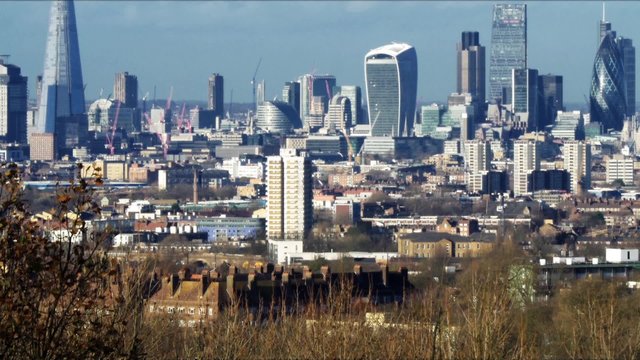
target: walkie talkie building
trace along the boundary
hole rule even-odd
[[[393,43],[370,51],[365,55],[365,78],[369,118],[371,129],[371,136],[387,136],[391,137],[412,136],[415,117],[415,111],[417,92],[417,57],[415,48],[410,45]]]

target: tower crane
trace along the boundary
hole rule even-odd
[[[260,66],[261,64],[262,58],[261,56],[254,72],[251,82],[253,93],[253,110],[256,111],[257,111],[256,104],[256,90],[255,79],[257,75]]]
[[[107,144],[106,144],[109,150],[111,155],[114,155],[115,150],[113,142],[114,142],[116,127],[117,129],[117,125],[119,114],[121,104],[120,101],[116,100],[117,104],[116,107],[116,111],[113,123],[112,122],[111,132],[111,136],[107,131],[106,138]]]

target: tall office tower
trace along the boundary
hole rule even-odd
[[[28,101],[27,82],[27,77],[21,75],[21,70],[18,66],[6,63],[0,57],[0,137],[4,138],[7,142],[15,142],[25,144],[27,140],[27,105]]]
[[[208,109],[214,111],[214,119],[217,117],[224,118],[224,81],[223,76],[217,73],[213,73],[208,80]]]
[[[286,82],[283,91],[282,97],[284,102],[288,104],[293,108],[294,108],[298,115],[300,114],[300,82],[296,81]]]
[[[538,118],[538,102],[539,98],[538,87],[538,71],[534,69],[512,69],[511,98],[511,107],[515,117],[514,123],[516,128],[528,131],[540,129]]]
[[[487,171],[491,170],[492,153],[489,141],[477,140],[472,141],[467,141],[463,142],[464,150],[465,176],[465,180],[468,190],[473,193],[478,193],[482,191],[482,180]]]
[[[265,82],[266,81],[262,80],[257,84],[256,93],[256,105],[258,106],[262,105],[265,101],[265,92],[266,94]]]
[[[620,50],[624,71],[624,75],[626,90],[626,115],[631,116],[635,114],[636,103],[636,87],[635,70],[636,66],[635,59],[635,48],[631,39],[621,37],[617,37],[616,41]]]
[[[600,123],[605,131],[612,129],[619,131],[622,129],[624,118],[627,113],[626,100],[626,85],[622,55],[619,48],[615,42],[614,35],[609,31],[604,37],[596,54],[594,61],[590,93],[590,121]]]
[[[127,72],[123,72],[115,74],[114,88],[115,100],[117,100],[121,103],[121,107],[130,108],[137,108],[138,104],[138,81],[136,75],[131,75]]]
[[[352,125],[352,108],[350,99],[347,96],[335,95],[330,102],[328,111],[325,123],[325,127],[335,130],[337,132],[347,131]]]
[[[528,175],[532,173],[535,170],[539,170],[540,165],[539,147],[537,141],[525,140],[514,141],[514,196],[520,196],[526,194],[528,191]]]
[[[495,4],[493,10],[491,50],[490,55],[489,86],[489,101],[499,99],[503,104],[508,102],[506,98],[511,92],[509,88],[511,84],[511,73],[512,69],[522,69],[527,68],[527,9],[525,4]]]
[[[417,90],[417,55],[414,47],[405,43],[392,43],[369,51],[365,56],[364,62],[368,112],[371,129],[371,136],[413,136]]]
[[[468,93],[472,95],[474,102],[482,104],[485,102],[485,76],[486,71],[485,62],[485,47],[479,44],[479,32],[463,32],[461,36],[461,42],[457,47],[457,93]]]
[[[266,226],[267,238],[271,240],[281,240],[286,239],[301,240],[305,238],[311,228],[312,218],[312,192],[311,165],[309,158],[295,155],[295,149],[282,149],[280,156],[267,156],[266,178],[267,215]]]
[[[41,96],[39,103],[38,116],[35,130],[39,133],[46,133],[55,134],[56,148],[61,149],[68,149],[79,144],[80,141],[84,139],[88,125],[85,113],[84,86],[82,74],[74,5],[72,0],[65,1],[53,1],[51,9],[42,85]]]
[[[591,145],[583,141],[565,141],[563,149],[564,161],[564,169],[570,173],[570,191],[575,194],[582,190],[588,190],[591,185]]]
[[[351,105],[352,125],[364,123],[364,117],[362,113],[362,97],[361,90],[360,86],[348,85],[337,86],[334,96],[339,95],[346,97],[350,100]]]
[[[563,77],[559,75],[546,74],[548,75],[538,75],[538,93],[540,96],[538,108],[539,127],[541,131],[546,125],[552,125],[555,120],[558,111],[564,111],[563,100]]]
[[[332,75],[318,75],[306,74],[299,77],[301,95],[300,96],[300,115],[303,125],[306,129],[310,125],[306,123],[310,119],[311,111],[314,105],[318,106],[319,104],[314,104],[314,99],[321,99],[322,103],[323,109],[328,110],[328,104],[333,95],[332,93],[333,89],[336,85],[336,78]]]
[[[615,154],[607,158],[606,163],[606,182],[610,184],[616,180],[620,180],[627,186],[634,186],[634,161],[633,157],[627,157],[621,154]]]

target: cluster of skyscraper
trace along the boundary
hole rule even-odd
[[[299,128],[314,132],[324,128],[330,133],[356,133],[353,126],[362,125],[357,130],[373,138],[427,136],[448,138],[453,130],[459,129],[461,140],[473,140],[477,122],[483,121],[485,117],[524,132],[544,129],[555,122],[557,112],[563,109],[563,78],[558,75],[542,75],[530,67],[527,60],[527,6],[523,4],[496,4],[493,9],[488,85],[486,79],[486,53],[478,32],[464,31],[457,47],[457,69],[456,92],[450,96],[447,106],[428,105],[416,110],[418,76],[416,49],[409,44],[393,43],[369,51],[364,57],[366,115],[362,105],[361,87],[350,85],[338,86],[335,76],[306,74],[284,85],[282,100],[265,101],[265,81],[258,83],[256,97],[257,109],[255,126],[269,132],[286,133]],[[54,148],[58,155],[79,145],[88,130],[106,130],[116,108],[121,109],[121,126],[129,131],[157,130],[167,132],[165,119],[171,119],[170,109],[157,109],[145,123],[142,113],[147,112],[145,102],[138,108],[138,87],[136,77],[127,73],[117,74],[114,88],[115,98],[96,103],[86,110],[74,5],[72,1],[56,1],[52,4],[43,74],[36,88],[37,105],[34,111],[27,111],[26,77],[22,76],[18,67],[3,60],[0,65],[0,97],[7,105],[0,104],[0,135],[9,141],[24,142],[35,136],[37,147]],[[635,49],[630,39],[618,36],[604,17],[600,22],[599,45],[594,62],[590,98],[590,120],[604,129],[622,130],[624,118],[635,113]],[[208,109],[191,109],[190,123],[209,124],[225,117],[223,76],[213,73],[209,78]],[[496,111],[486,109],[492,103]]]

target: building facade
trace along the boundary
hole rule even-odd
[[[352,108],[350,99],[344,96],[336,95],[332,99],[329,105],[329,110],[326,117],[325,127],[340,132],[349,131],[349,129],[352,125]]]
[[[538,103],[538,110],[539,126],[542,130],[545,126],[550,125],[554,122],[558,111],[564,111],[563,98],[563,77],[559,75],[546,74],[546,75],[538,75],[538,93],[541,95]]]
[[[591,144],[581,141],[565,141],[563,149],[564,161],[564,169],[570,173],[570,191],[575,194],[582,190],[588,190],[591,185]]]
[[[603,38],[595,58],[594,62],[590,92],[590,112],[591,122],[596,122],[600,123],[605,131],[611,129],[618,130],[622,130],[624,119],[627,113],[626,88],[623,59],[612,32],[608,32]]]
[[[286,82],[284,86],[282,95],[283,101],[288,104],[293,108],[294,108],[299,117],[300,113],[300,95],[301,97],[300,88],[300,82],[296,81],[292,81],[290,82]]]
[[[362,98],[361,89],[359,86],[351,85],[343,85],[337,87],[336,95],[343,96],[348,98],[351,104],[351,109],[352,125],[365,123],[362,107]]]
[[[27,77],[21,75],[21,71],[20,67],[6,63],[0,57],[0,137],[6,141],[26,144],[27,138],[27,105],[28,101],[27,82]]]
[[[87,126],[85,111],[84,84],[83,82],[74,4],[72,0],[65,1],[54,1],[51,8],[43,74],[35,132],[42,133],[56,134],[56,145],[60,148],[70,148],[76,146],[85,135]]]
[[[333,89],[336,85],[336,78],[332,75],[321,75],[305,74],[299,78],[300,86],[300,117],[302,121],[303,127],[308,128],[309,126],[308,122],[313,120],[311,119],[313,108],[322,106],[325,114],[328,109],[328,104],[333,95],[332,93]]]
[[[290,239],[303,240],[307,235],[312,225],[312,197],[311,164],[309,158],[294,155],[295,151],[289,153],[284,149],[279,156],[271,156],[267,158],[266,173],[267,211],[267,219],[266,226],[268,239],[275,240]]]
[[[217,73],[213,73],[208,80],[208,109],[214,111],[214,118],[217,117],[224,118],[224,81],[223,76]]]
[[[413,136],[413,129],[414,125],[418,75],[417,68],[417,57],[415,49],[411,45],[394,43],[369,51],[365,56],[365,78],[369,119],[371,127],[371,136]]]
[[[489,141],[477,140],[473,141],[467,141],[463,143],[464,149],[465,173],[465,181],[470,192],[477,193],[481,192],[483,189],[483,176],[487,171],[491,170],[491,166],[492,156]]]
[[[607,158],[606,163],[606,182],[610,184],[617,180],[622,180],[623,183],[628,186],[634,185],[634,160],[630,157],[626,157],[621,154],[616,154],[612,156]]]
[[[486,76],[485,53],[485,47],[480,45],[478,32],[463,32],[461,36],[461,41],[458,45],[457,50],[457,93],[468,93],[472,95],[474,101],[481,104],[485,102]]]
[[[511,73],[512,69],[522,69],[527,68],[527,9],[526,4],[496,4],[493,9],[492,30],[489,77],[489,101],[500,99],[502,103],[508,103],[507,95],[511,93],[509,89],[511,84]]]
[[[121,103],[121,107],[130,108],[138,108],[138,81],[136,76],[128,73],[129,72],[122,72],[115,75],[114,88],[114,95],[115,99]]]
[[[538,82],[538,71],[534,69],[524,69],[512,69],[511,96],[511,107],[514,114],[514,124],[516,128],[525,131],[535,131],[540,128],[538,121],[538,101],[539,97]]]
[[[266,101],[258,107],[256,124],[258,128],[271,133],[277,133],[282,134],[290,132],[294,129],[301,128],[302,125],[296,111],[287,103],[280,101]]]
[[[514,196],[520,196],[528,193],[529,186],[528,175],[534,171],[539,170],[540,166],[539,146],[536,141],[526,140],[518,140],[514,142],[514,169],[513,173],[514,177]]]

